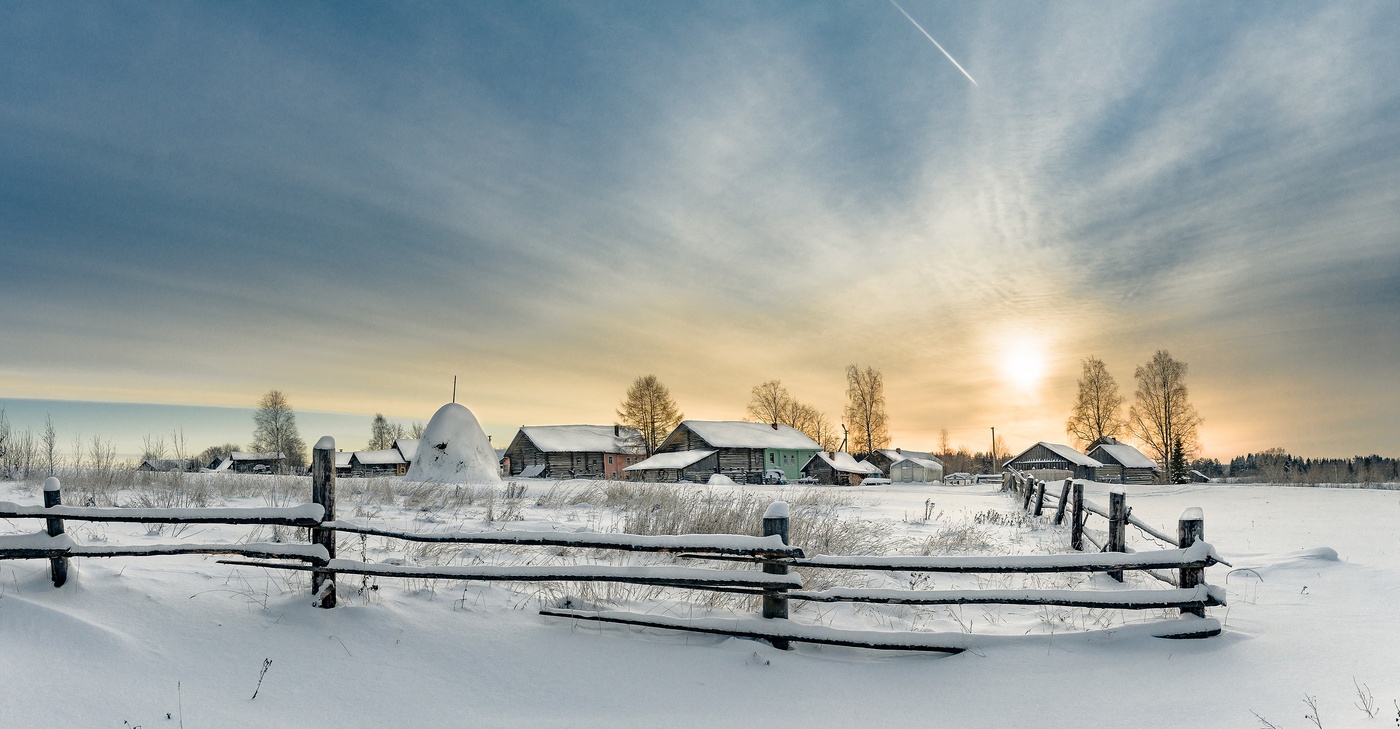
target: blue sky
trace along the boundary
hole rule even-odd
[[[780,377],[797,396],[839,416],[848,362],[884,369],[896,439],[927,447],[940,427],[976,447],[993,424],[1012,442],[1061,438],[1080,358],[1101,356],[1131,397],[1133,368],[1162,348],[1188,363],[1206,451],[1221,456],[1278,445],[1321,456],[1400,449],[1400,84],[1400,7],[1395,3],[908,3],[901,3],[979,82],[974,87],[888,2],[410,4],[158,3],[139,5],[8,3],[0,13],[0,398],[247,407],[275,387],[304,410],[425,420],[449,395],[451,375],[460,375],[459,395],[495,433],[523,423],[607,422],[632,377],[657,373],[692,417],[740,417],[751,385]],[[1027,359],[1044,374],[1028,386],[1006,376],[1006,362]]]

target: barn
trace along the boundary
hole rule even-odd
[[[1113,438],[1105,437],[1097,440],[1087,451],[1088,456],[1103,463],[1109,470],[1116,466],[1120,473],[1118,482],[1126,484],[1150,484],[1158,481],[1162,472],[1156,463],[1132,446],[1118,441]]]
[[[883,475],[878,467],[866,461],[858,461],[848,453],[831,451],[819,451],[808,460],[801,470],[804,476],[815,479],[818,483],[837,485],[858,485],[864,478]]]
[[[1046,478],[1064,478],[1063,472],[1069,472],[1073,478],[1100,481],[1102,477],[1116,480],[1119,476],[1117,467],[1106,468],[1103,463],[1077,451],[1068,445],[1045,442],[1038,442],[1005,463],[1002,467],[1029,472],[1059,472],[1042,474],[1036,473],[1037,477]]]
[[[803,466],[821,449],[815,441],[794,428],[784,425],[735,421],[708,421],[688,420],[683,422],[664,439],[652,457],[624,469],[629,474],[648,481],[680,480],[706,482],[711,475],[719,473],[738,483],[761,483],[767,480],[795,480],[801,477]],[[700,451],[713,452],[682,466],[674,465],[691,457],[671,457],[657,461],[658,457],[680,452],[695,453]]]
[[[284,454],[277,452],[235,452],[230,453],[231,469],[237,473],[280,473],[285,471],[287,458]]]
[[[397,448],[380,450],[366,451],[356,451],[352,453],[349,462],[350,474],[354,477],[387,476],[401,476],[406,474],[409,463]]]
[[[502,456],[508,466],[510,476],[566,478],[625,479],[624,469],[642,460],[644,451],[640,434],[637,430],[616,425],[554,425],[550,426],[521,426]]]

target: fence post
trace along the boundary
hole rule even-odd
[[[1030,503],[1035,491],[1034,484],[1034,479],[1028,477],[1023,489],[1023,501],[1022,505],[1023,511],[1030,509]]]
[[[784,545],[789,544],[789,505],[782,501],[774,501],[767,509],[762,519],[762,536],[779,535]],[[770,591],[765,593],[762,599],[762,617],[770,619],[786,619],[788,615],[788,601],[785,594]],[[789,570],[786,565],[764,563],[763,573],[787,575]],[[774,638],[771,642],[775,648],[787,651],[790,647],[789,640]]]
[[[1122,487],[1115,487],[1110,490],[1109,523],[1109,530],[1105,552],[1126,552],[1126,534],[1127,514],[1126,497]],[[1123,573],[1120,569],[1107,572],[1109,576],[1119,582],[1123,582]]]
[[[1066,479],[1063,485],[1058,501],[1053,524],[1057,526],[1062,524],[1066,508],[1066,504],[1069,499],[1072,481],[1071,479]]]
[[[1036,500],[1034,512],[1034,516],[1041,516],[1043,512],[1043,508],[1044,504],[1046,485],[1044,481],[1038,481],[1036,488]]]
[[[1187,549],[1196,542],[1204,540],[1204,522],[1202,508],[1192,506],[1184,511],[1178,523],[1178,545],[1183,549]],[[1179,587],[1185,589],[1196,587],[1204,582],[1204,567],[1181,567],[1179,571]],[[1181,613],[1205,617],[1205,610],[1203,606],[1181,608]]]
[[[1077,551],[1083,551],[1083,531],[1085,520],[1083,492],[1083,484],[1074,482],[1072,490],[1072,502],[1071,547]]]
[[[50,573],[55,588],[61,587],[66,583],[69,569],[69,557],[50,557]],[[61,484],[58,478],[51,476],[46,479],[43,487],[44,493],[44,505],[46,509],[61,505]],[[65,527],[62,519],[58,517],[47,517],[47,532],[50,537],[55,537],[65,533]]]
[[[331,436],[324,436],[316,444],[313,450],[312,469],[312,501],[324,507],[323,523],[335,521],[335,442]],[[336,604],[336,584],[335,573],[317,571],[312,573],[313,605],[323,608],[334,608]],[[311,541],[324,547],[330,559],[336,558],[336,531],[329,529],[311,528]]]

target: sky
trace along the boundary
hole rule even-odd
[[[1135,369],[1162,348],[1186,364],[1204,454],[1221,457],[1278,446],[1313,457],[1400,452],[1400,36],[1400,5],[1392,1],[1316,3],[900,3],[976,80],[975,86],[890,2],[203,3],[4,3],[0,10],[0,399],[19,426],[61,408],[60,434],[102,432],[127,445],[154,429],[222,419],[274,388],[360,448],[372,413],[423,422],[456,391],[499,442],[521,424],[608,423],[634,377],[657,374],[689,418],[741,419],[752,386],[771,378],[839,420],[848,363],[882,369],[895,445],[931,449],[943,427],[957,444],[983,448],[994,425],[1014,451],[1038,440],[1062,441],[1082,358],[1101,357],[1131,402]],[[199,437],[246,442],[252,427],[228,421]]]

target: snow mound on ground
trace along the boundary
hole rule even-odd
[[[725,475],[716,473],[711,475],[708,480],[708,485],[737,485],[731,478]]]
[[[423,433],[415,459],[408,470],[404,480],[422,482],[502,484],[496,454],[483,430],[470,410],[461,404],[451,403],[441,407],[430,420]]]

